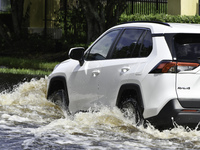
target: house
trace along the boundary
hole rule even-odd
[[[55,39],[57,39],[61,38],[62,34],[62,29],[57,27],[56,24],[58,22],[57,19],[57,15],[60,8],[60,0],[24,0],[24,15],[25,17],[27,13],[28,14],[26,19],[28,20],[26,24],[26,25],[28,29],[29,33],[42,33],[50,35]]]
[[[62,29],[57,27],[55,23],[58,23],[57,19],[57,15],[60,8],[60,0],[24,0],[24,11],[23,13],[25,21],[23,24],[23,28],[28,30],[29,33],[37,33],[41,34],[50,35],[55,39],[57,39],[61,38],[62,34]],[[10,0],[0,0],[0,18],[1,22],[7,25],[10,30],[12,30],[12,22],[11,7]]]
[[[199,15],[199,0],[168,0],[168,14],[173,15],[185,15],[190,16]]]

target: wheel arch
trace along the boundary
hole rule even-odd
[[[122,97],[123,96],[127,94],[130,94],[137,97],[136,99],[138,103],[141,108],[142,113],[141,111],[142,114],[144,110],[144,106],[141,92],[140,87],[138,84],[125,84],[121,86],[119,91],[118,94],[116,104],[117,107],[120,107],[120,105]]]
[[[69,99],[68,94],[67,85],[65,77],[61,76],[57,76],[52,78],[50,79],[52,80],[50,80],[48,89],[47,94],[47,99],[56,91],[63,89],[66,93],[67,98],[66,101],[67,105],[69,105]]]

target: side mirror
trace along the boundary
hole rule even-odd
[[[78,60],[81,66],[82,66],[84,62],[83,57],[85,49],[82,47],[74,47],[76,48],[71,48],[69,52],[69,58],[76,60]]]

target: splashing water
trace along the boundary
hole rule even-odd
[[[80,112],[72,116],[67,116],[65,112],[60,108],[46,99],[45,97],[46,91],[47,78],[42,78],[38,80],[33,79],[29,82],[25,82],[18,85],[10,92],[3,91],[0,95],[0,135],[1,133],[0,141],[1,149],[146,149],[200,149],[200,131],[186,129],[180,126],[169,130],[159,131],[150,125],[146,128],[134,126],[130,120],[126,119],[118,108],[101,107],[99,111],[94,113],[93,111],[84,113]]]

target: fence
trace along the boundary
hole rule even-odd
[[[126,15],[127,13],[128,15],[137,13],[142,14],[150,14],[161,13],[165,13],[166,15],[167,11],[167,0],[127,0],[127,9],[125,11]]]

